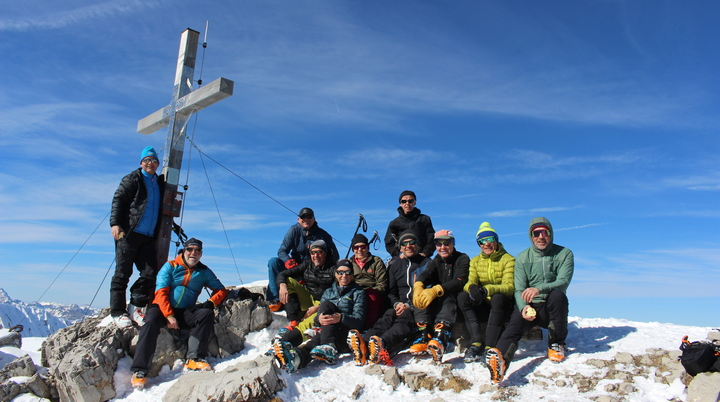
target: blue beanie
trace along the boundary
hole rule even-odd
[[[141,162],[144,158],[149,157],[153,157],[157,159],[159,159],[157,153],[153,147],[149,146],[143,149],[141,155]]]
[[[481,238],[490,237],[494,237],[498,242],[499,238],[497,232],[492,228],[489,222],[483,222],[480,226],[480,227],[476,235],[476,240],[480,240]]]

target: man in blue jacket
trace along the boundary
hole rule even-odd
[[[165,264],[157,275],[157,283],[154,302],[147,310],[145,325],[141,327],[132,366],[133,376],[131,382],[134,388],[144,388],[161,328],[166,325],[170,329],[191,329],[186,357],[185,370],[200,371],[210,371],[212,366],[205,360],[208,352],[209,336],[213,329],[214,321],[214,310],[226,297],[228,291],[209,268],[200,262],[202,254],[202,242],[192,237],[185,242],[183,253]],[[209,288],[212,293],[210,298],[202,304],[196,304],[203,288]]]
[[[161,201],[164,188],[163,177],[156,174],[159,164],[157,152],[151,147],[145,147],[141,153],[140,167],[124,177],[114,195],[110,218],[111,234],[115,241],[116,259],[116,269],[111,281],[110,302],[111,315],[117,327],[124,328],[132,325],[131,319],[143,326],[144,320],[144,309],[150,301],[155,287],[155,279],[158,269],[155,241],[155,235],[160,221]],[[134,263],[141,275],[130,289],[130,315],[126,303],[126,289],[133,272]]]
[[[276,281],[277,275],[284,269],[290,269],[310,258],[309,245],[317,240],[322,240],[326,243],[327,259],[332,262],[339,260],[339,253],[333,241],[332,236],[318,226],[312,209],[306,207],[301,209],[298,215],[297,223],[289,228],[275,257],[271,258],[268,262],[268,286],[266,294],[266,299],[269,303],[271,311],[277,311],[283,306],[279,299],[279,290]]]
[[[515,264],[514,281],[516,306],[508,324],[496,347],[486,351],[486,361],[493,383],[500,383],[518,347],[518,343],[523,334],[535,325],[548,329],[548,359],[555,362],[561,362],[565,357],[565,343],[568,331],[568,301],[566,292],[574,272],[574,256],[571,250],[553,243],[554,235],[552,226],[547,218],[540,217],[531,219],[529,227],[529,235],[532,246],[518,254]]]

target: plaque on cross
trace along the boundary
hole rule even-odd
[[[166,185],[162,200],[163,205],[160,217],[161,224],[156,241],[158,268],[168,260],[169,246],[171,238],[173,217],[179,216],[182,194],[177,192],[186,136],[186,128],[192,114],[232,95],[234,82],[225,78],[220,78],[194,91],[193,82],[196,57],[199,40],[199,32],[191,29],[187,29],[182,33],[172,98],[170,104],[139,121],[137,127],[138,132],[144,134],[150,134],[165,126],[168,126],[168,135],[166,139],[162,173],[165,177]]]

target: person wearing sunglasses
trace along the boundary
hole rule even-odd
[[[419,274],[416,281],[413,285],[413,304],[418,334],[409,351],[416,355],[430,353],[436,363],[440,363],[451,338],[451,330],[456,318],[457,296],[462,290],[468,279],[469,265],[469,256],[455,249],[455,238],[450,230],[439,230],[434,235],[434,242],[437,254],[428,264],[425,270]],[[434,322],[434,328],[430,327]]]
[[[401,234],[398,242],[404,258],[394,257],[388,265],[389,283],[388,297],[392,308],[388,309],[376,322],[372,327],[362,334],[357,330],[351,330],[348,334],[348,343],[353,353],[353,357],[356,365],[361,366],[367,362],[375,364],[393,365],[392,356],[403,348],[407,343],[408,338],[417,330],[410,297],[413,284],[419,272],[425,269],[430,259],[420,254],[418,238],[413,231],[407,230]]]
[[[339,259],[339,253],[331,235],[326,231],[318,226],[313,209],[304,206],[298,213],[297,223],[291,226],[286,233],[277,253],[277,257],[270,258],[268,262],[268,284],[266,295],[270,310],[274,312],[279,311],[283,306],[279,296],[279,290],[275,280],[278,274],[283,270],[292,268],[310,258],[309,245],[317,240],[323,240],[326,245],[326,252],[333,263]]]
[[[110,218],[111,234],[115,242],[116,262],[115,270],[110,287],[110,314],[115,324],[120,328],[131,327],[133,321],[142,326],[144,322],[145,308],[151,300],[155,287],[159,261],[156,254],[155,236],[159,226],[164,186],[164,178],[156,173],[159,167],[159,161],[157,153],[153,147],[148,146],[141,151],[140,167],[123,177],[113,197]],[[130,288],[130,305],[126,305],[126,290],[133,273],[133,265],[137,266],[140,276]]]
[[[365,292],[354,280],[352,264],[349,260],[342,259],[334,267],[335,283],[323,293],[315,320],[315,325],[320,327],[320,332],[299,347],[303,340],[301,332],[296,328],[284,335],[282,339],[274,339],[273,344],[273,353],[280,367],[292,373],[306,366],[314,359],[330,364],[335,364],[338,353],[343,353],[348,351],[345,341],[349,330],[362,328],[364,322],[367,305],[367,298]]]
[[[298,326],[299,322],[310,317],[317,312],[319,303],[324,292],[332,286],[334,280],[333,267],[336,261],[328,252],[328,247],[324,240],[315,240],[309,247],[309,257],[300,264],[290,269],[283,269],[275,278],[279,291],[280,301],[284,304],[290,328]]]
[[[379,257],[371,254],[369,248],[369,242],[366,236],[361,233],[357,233],[351,241],[352,249],[354,254],[350,259],[353,269],[355,282],[362,287],[366,291],[369,301],[368,309],[364,328],[370,328],[385,310],[385,302],[388,286],[388,280],[387,271],[383,260]]]
[[[548,359],[555,362],[564,361],[568,322],[568,300],[566,293],[574,272],[574,256],[571,250],[554,243],[554,233],[550,221],[543,217],[532,218],[529,227],[529,236],[532,246],[517,255],[514,272],[514,293],[516,306],[505,330],[499,340],[496,348],[487,349],[485,358],[493,383],[500,383],[518,347],[518,343],[524,333],[535,325],[548,329]]]
[[[213,330],[214,320],[214,309],[223,302],[228,292],[210,268],[200,262],[203,250],[203,242],[195,238],[190,238],[185,242],[183,252],[174,259],[163,265],[157,276],[157,284],[153,303],[147,308],[146,323],[140,329],[136,348],[131,369],[133,373],[131,383],[133,387],[141,389],[145,386],[146,378],[150,375],[152,360],[160,330],[166,326],[170,329],[190,329],[185,363],[183,369],[187,371],[210,371],[213,367],[204,359],[208,356],[209,337]],[[211,291],[211,297],[201,304],[196,304],[204,287]]]
[[[476,236],[476,241],[481,250],[480,254],[470,261],[468,282],[458,297],[458,307],[462,312],[465,319],[465,324],[470,337],[470,345],[464,355],[464,362],[468,363],[480,361],[484,363],[485,350],[496,346],[503,324],[509,320],[513,305],[515,257],[507,253],[499,239],[497,232],[492,228],[489,222],[482,222]],[[486,329],[482,332],[482,323],[486,323]]]
[[[433,240],[433,236],[435,231],[430,216],[421,213],[421,210],[416,207],[417,198],[414,192],[409,190],[404,190],[400,195],[399,200],[400,206],[397,208],[399,216],[389,223],[384,239],[385,246],[388,253],[393,257],[405,257],[401,254],[398,242],[399,235],[406,230],[411,229],[417,234],[420,248],[420,254],[427,257],[431,257],[435,251]]]

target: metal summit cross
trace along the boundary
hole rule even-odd
[[[186,128],[192,114],[232,95],[234,82],[224,78],[220,78],[194,91],[192,87],[199,37],[199,32],[188,28],[182,33],[172,99],[169,105],[138,121],[137,132],[144,134],[150,134],[168,125],[168,135],[166,140],[162,174],[164,174],[166,185],[162,200],[161,226],[156,241],[157,255],[159,267],[167,261],[172,230],[172,218],[179,216],[182,194],[177,191],[186,137]]]

